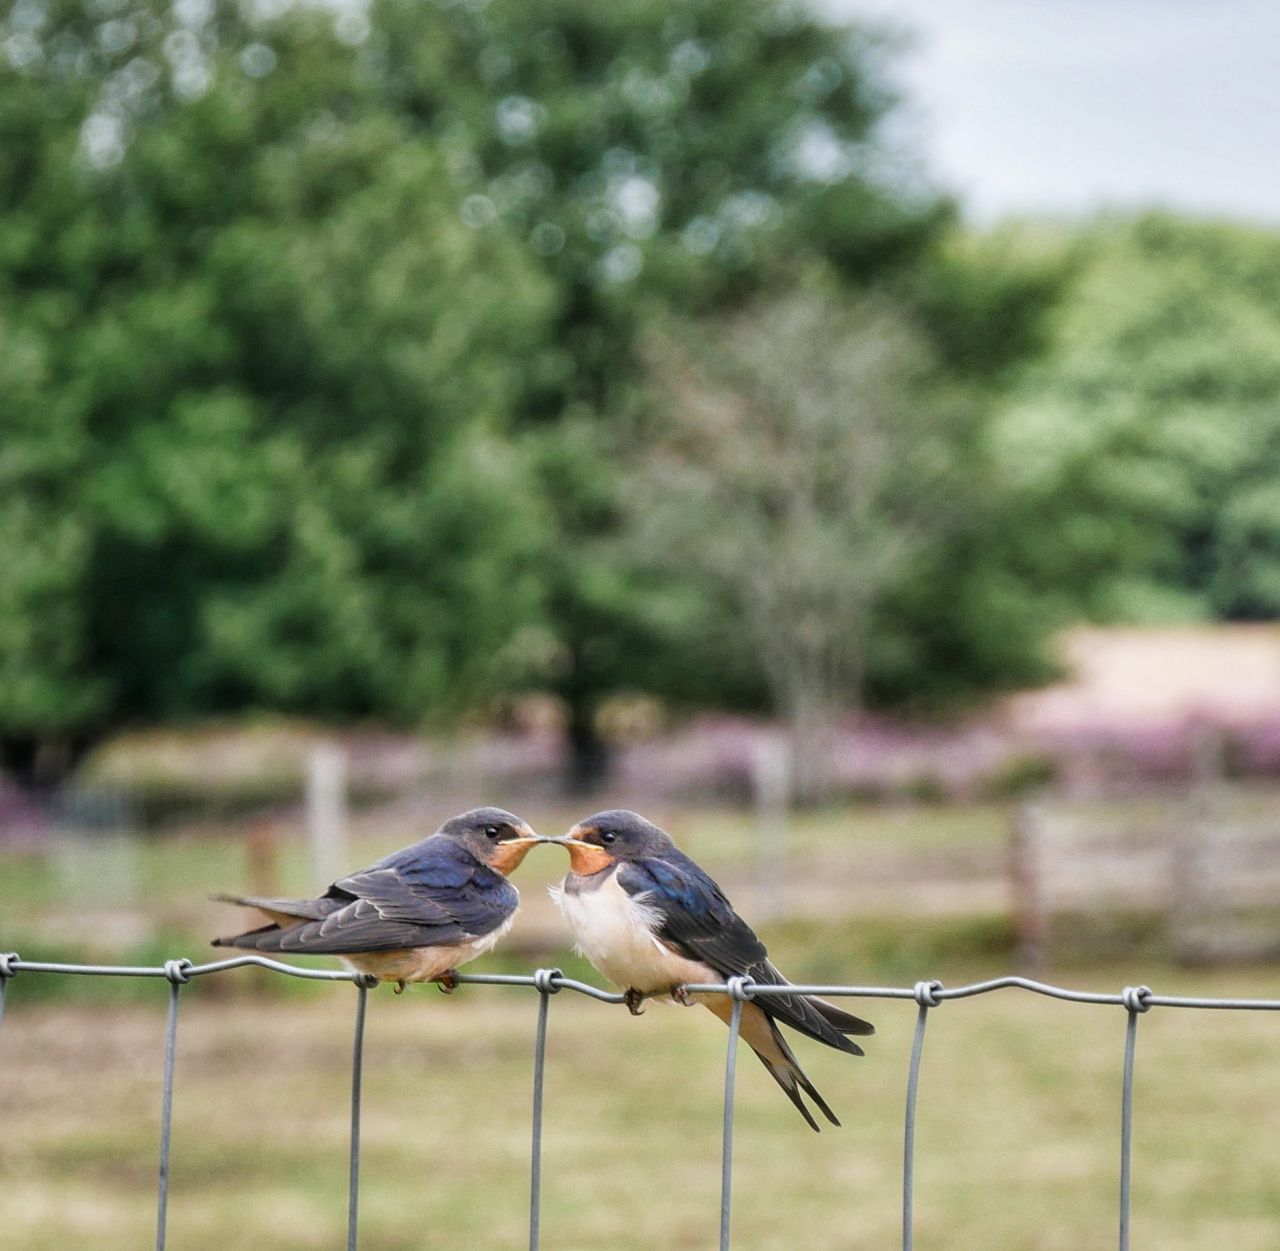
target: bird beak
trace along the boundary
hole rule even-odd
[[[546,841],[554,843],[570,848],[576,847],[588,850],[601,850],[594,845],[585,841],[580,835],[591,832],[576,824],[570,831],[559,837],[546,839]]]

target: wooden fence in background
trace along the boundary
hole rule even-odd
[[[1241,815],[1212,797],[1198,796],[1178,804],[1152,805],[1154,811],[1126,819],[1107,816],[1107,810],[1039,802],[1022,804],[1016,811],[1011,834],[1010,867],[1015,922],[1022,961],[1033,966],[1043,962],[1071,919],[1127,915],[1164,918],[1169,954],[1190,964],[1259,958],[1280,954],[1280,811],[1270,820],[1263,814]]]

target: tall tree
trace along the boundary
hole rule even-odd
[[[972,528],[989,475],[981,438],[985,411],[940,370],[928,338],[901,307],[883,295],[855,301],[818,288],[764,301],[741,313],[655,342],[650,363],[666,402],[638,428],[626,478],[631,527],[641,558],[683,574],[691,570],[719,589],[730,611],[719,633],[727,649],[748,651],[789,731],[797,795],[811,799],[823,793],[827,732],[833,713],[861,705],[868,693],[868,676],[888,638],[901,645],[912,629],[885,610],[956,537]],[[1006,646],[1000,679],[1026,673],[1037,653]],[[968,641],[952,615],[953,662],[963,669]]]
[[[771,285],[786,284],[806,256],[828,255],[853,284],[912,268],[949,211],[906,159],[880,142],[880,124],[896,100],[887,72],[893,48],[867,31],[831,25],[805,6],[770,0],[634,0],[587,6],[572,0],[499,0],[482,7],[455,6],[424,20],[418,0],[386,0],[372,11],[381,75],[416,124],[440,136],[467,213],[525,237],[559,291],[556,336],[561,370],[530,391],[526,410],[534,456],[556,524],[542,565],[557,659],[551,682],[567,703],[572,751],[570,782],[581,789],[598,780],[608,761],[595,718],[600,700],[618,689],[647,685],[662,672],[691,676],[679,658],[688,645],[672,633],[688,623],[683,596],[674,605],[607,539],[620,525],[616,470],[610,459],[615,425],[638,404],[643,369],[637,349],[645,325],[664,308],[710,313]]]
[[[27,771],[65,766],[69,748],[120,722],[260,706],[331,715],[377,714],[407,722],[493,689],[540,600],[532,565],[543,513],[510,433],[518,399],[540,367],[555,294],[521,243],[465,224],[437,147],[413,137],[386,107],[371,104],[359,58],[315,11],[260,23],[229,8],[191,2],[119,11],[64,2],[13,5],[6,23],[11,68],[0,96],[0,209],[7,223],[0,258],[0,322],[6,338],[3,414],[4,594],[0,604],[0,735],[9,761]]]

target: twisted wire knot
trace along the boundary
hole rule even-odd
[[[189,971],[193,966],[192,961],[186,958],[167,960],[164,965],[164,976],[173,984],[184,984],[190,981]]]
[[[1150,1009],[1151,1005],[1149,1000],[1153,993],[1150,988],[1144,985],[1125,987],[1121,996],[1123,1004],[1127,1011],[1131,1013],[1144,1013]]]
[[[372,990],[380,984],[380,979],[375,975],[365,972],[355,972],[352,977],[353,984],[357,987],[366,990]]]
[[[543,996],[558,993],[562,988],[556,980],[564,976],[559,968],[538,968],[533,975],[534,986]]]
[[[943,988],[942,981],[936,980],[918,981],[913,988],[913,997],[919,1006],[923,1008],[936,1008],[942,1002],[938,994]]]
[[[16,976],[18,970],[17,965],[19,961],[18,953],[14,952],[0,953],[0,978],[7,978]]]
[[[739,976],[727,978],[726,985],[729,995],[734,999],[745,1002],[750,1001],[753,997],[754,985],[750,979]]]

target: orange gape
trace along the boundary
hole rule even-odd
[[[526,855],[536,843],[531,842],[511,842],[498,845],[493,851],[489,858],[489,866],[506,877],[518,867]]]
[[[580,875],[590,876],[607,868],[613,864],[615,858],[603,849],[594,847],[588,848],[570,844],[566,846],[569,853],[571,870]]]

